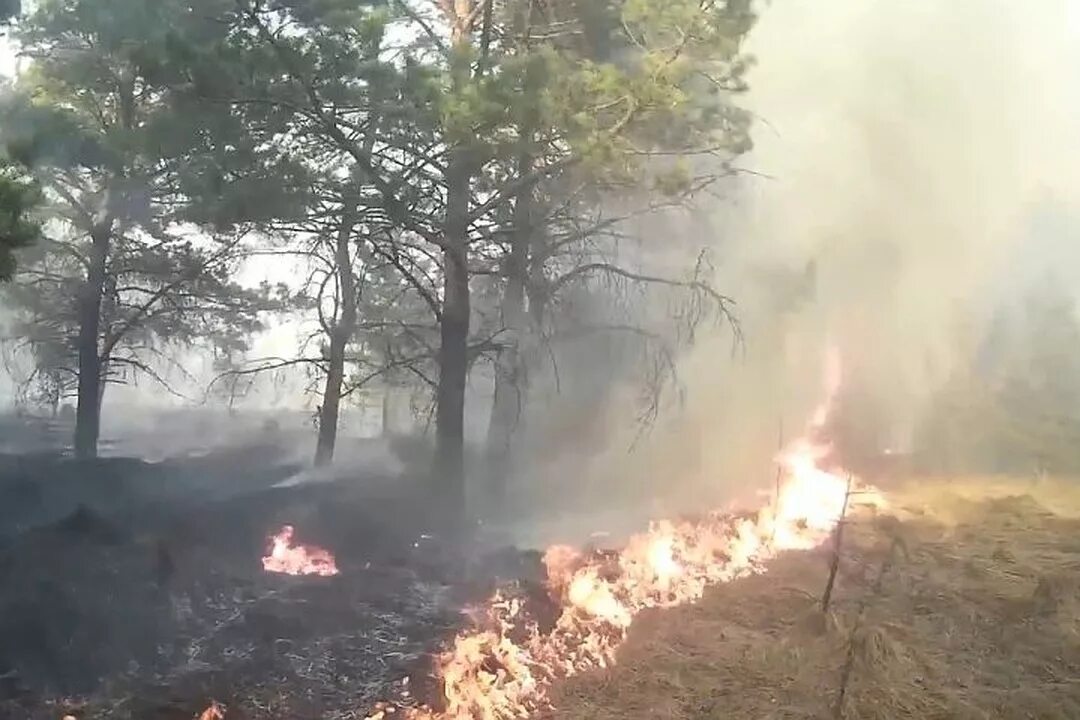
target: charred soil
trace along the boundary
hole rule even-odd
[[[230,720],[288,717],[292,720],[352,718],[379,699],[400,694],[402,677],[427,675],[431,655],[463,625],[462,607],[488,594],[500,564],[515,572],[524,556],[513,551],[484,564],[484,573],[469,573],[464,548],[442,540],[437,531],[441,511],[427,500],[423,488],[398,476],[274,488],[297,470],[276,461],[270,449],[159,464],[117,459],[78,464],[58,457],[6,458],[0,484],[0,504],[7,508],[0,529],[0,717],[12,720],[55,719],[69,713],[81,719],[189,720],[214,699],[226,705]],[[285,524],[296,525],[298,541],[320,545],[334,552],[340,573],[334,577],[293,576],[264,572],[261,562],[269,536]],[[413,693],[435,692],[434,688],[414,687]]]

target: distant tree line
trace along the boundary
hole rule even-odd
[[[1080,320],[1074,299],[1061,284],[1050,281],[1026,294],[1020,307],[999,314],[989,326],[969,363],[963,364],[935,398],[922,423],[916,439],[916,460],[924,470],[942,472],[1012,474],[1080,474]]]

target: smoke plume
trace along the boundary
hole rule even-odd
[[[889,429],[880,444],[904,449],[926,404],[957,365],[969,362],[981,329],[998,310],[1023,298],[1032,279],[1051,269],[1065,284],[1078,279],[1078,244],[1067,234],[1080,180],[1074,160],[1080,122],[1080,9],[1064,0],[1031,3],[852,0],[829,2],[785,0],[764,5],[748,49],[757,57],[745,103],[756,115],[755,151],[739,164],[748,171],[729,191],[731,202],[711,208],[709,222],[687,223],[685,232],[710,233],[721,260],[716,285],[737,299],[746,343],[733,355],[726,330],[697,345],[679,366],[684,399],[629,456],[625,451],[633,432],[624,409],[615,404],[608,419],[625,429],[587,474],[598,487],[665,498],[682,507],[734,499],[770,482],[778,436],[799,434],[823,388],[823,361],[829,345],[842,353],[845,384],[857,384],[880,405]],[[1057,224],[1034,221],[1049,208],[1059,217]]]

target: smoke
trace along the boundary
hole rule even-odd
[[[613,407],[609,419],[624,429],[605,455],[595,459],[588,474],[602,488],[646,489],[683,507],[738,498],[770,482],[778,435],[798,435],[823,391],[825,349],[834,345],[843,358],[845,384],[857,383],[876,396],[892,428],[888,442],[903,447],[926,404],[957,364],[969,361],[976,328],[1002,306],[1023,295],[1034,268],[1052,268],[1068,283],[1078,279],[1077,242],[1062,242],[1060,232],[1032,220],[1049,206],[1068,219],[1080,186],[1075,159],[1080,113],[1080,7],[1065,0],[963,2],[864,0],[779,0],[764,6],[748,47],[757,59],[743,103],[756,114],[755,151],[740,164],[755,173],[740,180],[729,205],[714,208],[709,223],[687,224],[683,232],[710,233],[722,261],[716,280],[718,287],[738,299],[746,345],[733,357],[727,332],[700,343],[679,365],[686,402],[659,424],[633,454],[625,453],[632,432],[624,408]]]
[[[815,308],[801,323],[816,322],[838,343],[850,376],[877,389],[898,423],[908,423],[955,364],[968,358],[964,329],[1023,292],[1015,272],[1018,254],[1037,264],[1054,265],[1064,260],[1050,235],[1030,236],[1031,218],[1043,203],[1068,203],[1076,196],[1075,127],[1080,115],[1080,90],[1074,70],[1080,57],[1080,15],[1067,0],[1021,4],[1005,2],[850,2],[816,3],[790,0],[769,5],[751,42],[759,60],[751,107],[777,130],[763,133],[752,165],[777,179],[756,186],[742,235],[747,257],[760,262],[803,257],[817,261]],[[823,339],[810,333],[811,345],[800,350],[809,357],[819,355]]]

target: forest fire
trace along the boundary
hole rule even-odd
[[[546,707],[548,691],[554,680],[611,664],[636,614],[645,609],[667,607],[699,600],[708,586],[765,571],[764,562],[785,550],[814,548],[827,539],[841,516],[849,491],[857,490],[858,504],[884,507],[884,500],[876,489],[850,484],[846,475],[820,468],[829,448],[811,439],[800,439],[789,445],[779,457],[783,479],[770,505],[749,517],[715,513],[696,521],[655,521],[648,531],[633,537],[618,556],[581,552],[565,546],[550,547],[545,556],[549,592],[561,610],[553,629],[543,633],[522,600],[495,594],[480,625],[458,637],[451,648],[438,659],[437,672],[443,683],[444,708],[379,706],[368,720],[381,720],[393,712],[415,720],[499,720],[519,718]],[[827,399],[813,416],[809,437],[817,436],[827,416],[836,387],[836,368],[830,363]]]
[[[264,571],[294,575],[309,575],[332,576],[338,574],[335,558],[328,550],[315,546],[294,544],[294,527],[286,524],[279,532],[270,538],[271,546],[270,554],[262,558]]]

